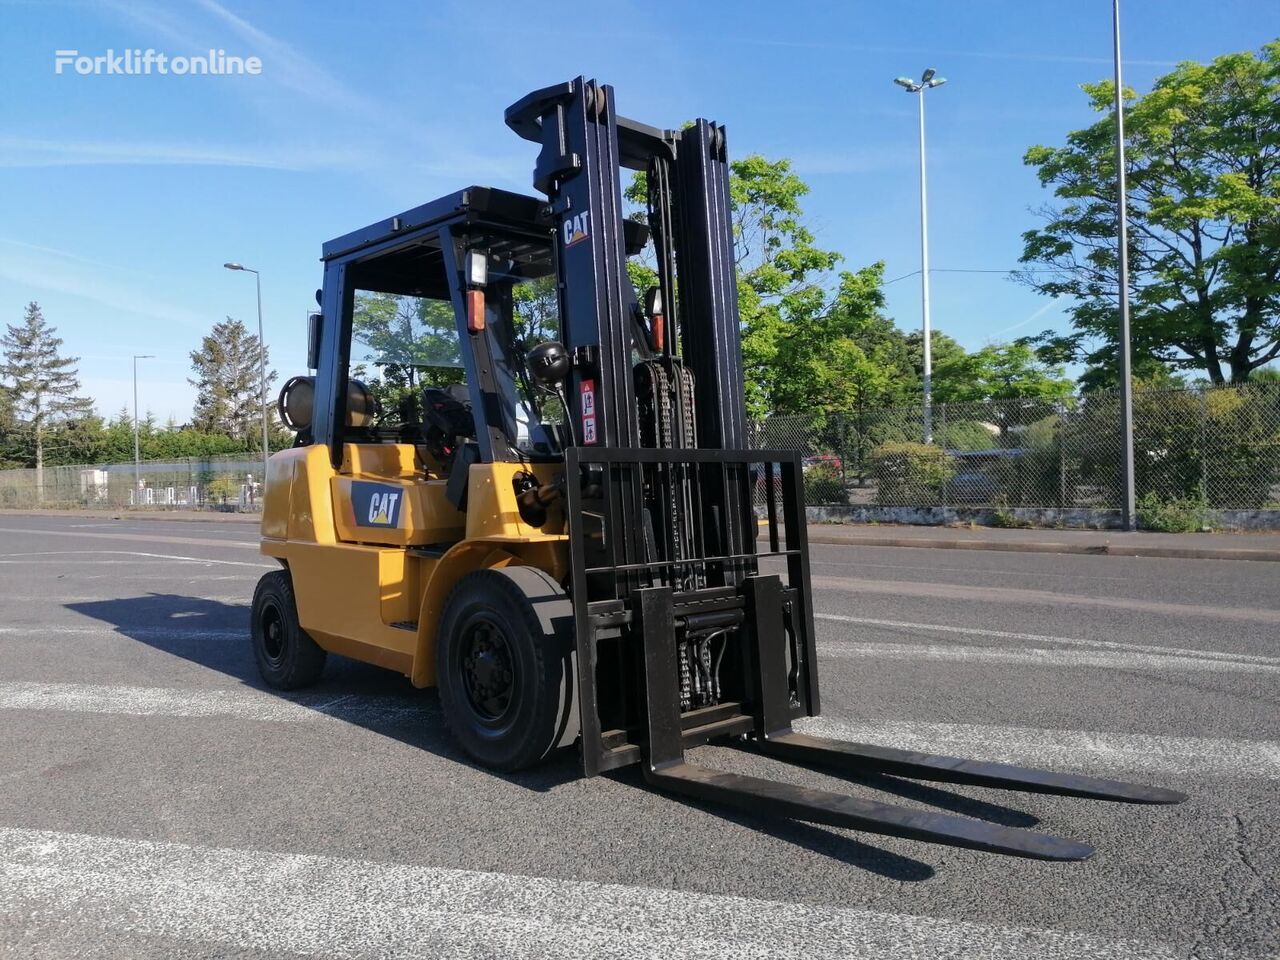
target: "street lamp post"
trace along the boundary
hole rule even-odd
[[[921,277],[923,356],[923,430],[925,443],[932,443],[932,373],[928,241],[926,166],[925,151],[925,115],[924,94],[926,90],[938,87],[946,82],[945,78],[937,77],[934,68],[927,68],[918,82],[906,77],[898,77],[893,81],[907,92],[918,95],[919,111],[919,156],[921,243]]]
[[[133,355],[133,403],[135,470],[134,502],[137,506],[141,498],[140,463],[139,422],[138,411],[137,359],[153,359],[155,355]]]
[[[236,262],[228,262],[223,265],[228,270],[248,272],[254,274],[257,293],[257,301],[260,371],[260,395],[262,414],[262,441],[263,461],[262,482],[265,488],[269,455],[268,426],[268,408],[267,387],[265,377],[265,342],[263,331],[262,309],[260,275],[258,271]]]
[[[1128,244],[1127,237],[1127,200],[1121,54],[1120,1],[1113,0],[1114,105],[1116,118],[1115,140],[1116,146],[1118,245],[1119,357],[1123,486],[1122,523],[1125,530],[1136,530],[1136,507],[1131,368]]]

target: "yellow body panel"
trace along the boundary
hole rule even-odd
[[[417,454],[415,446],[404,444],[347,444],[343,446],[343,461],[339,472],[345,475],[411,479],[423,475],[424,467]]]
[[[555,465],[529,467],[513,463],[480,463],[469,468],[467,510],[460,514],[445,497],[446,481],[433,475],[411,445],[347,444],[341,469],[333,469],[326,446],[316,445],[279,452],[269,461],[262,527],[262,553],[279,559],[291,572],[301,625],[324,649],[403,672],[417,686],[433,685],[437,627],[450,591],[460,578],[474,570],[521,564],[537,566],[562,582],[568,575],[568,560],[563,511],[553,506],[543,528],[531,527],[520,518],[512,479],[517,472],[531,469],[543,483],[551,480]],[[366,508],[365,523],[358,522],[352,484],[367,480],[380,495],[398,494],[398,507],[388,512]],[[370,526],[368,513],[377,513],[378,526]],[[431,544],[433,551],[414,550]]]
[[[382,477],[337,475],[331,479],[332,499],[337,508],[334,519],[339,540],[346,541],[406,546],[451,543],[461,538],[466,530],[466,516],[454,508],[445,495],[446,480],[387,479]],[[372,528],[360,525],[355,514],[356,505],[352,495],[352,483],[368,479],[397,489],[401,499],[399,523],[394,527]]]

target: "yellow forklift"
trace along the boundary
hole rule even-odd
[[[585,776],[637,763],[655,788],[772,815],[1032,858],[1078,861],[1093,853],[1085,844],[1023,830],[705,768],[686,761],[685,749],[712,741],[823,768],[1136,803],[1167,804],[1186,799],[1171,790],[816,738],[791,729],[795,719],[820,713],[801,465],[793,451],[748,449],[724,127],[704,120],[672,131],[618,116],[612,87],[579,78],[531,93],[505,111],[509,128],[539,146],[533,177],[536,198],[475,185],[338,238],[323,246],[324,280],[307,350],[314,376],[292,378],[281,391],[280,411],[298,443],[269,460],[261,549],[283,567],[261,578],[252,607],[253,647],[265,682],[287,691],[316,681],[329,651],[399,671],[418,687],[437,687],[445,720],[464,751],[487,768],[516,771],[576,743]],[[373,302],[425,323],[421,395],[386,412],[351,373],[353,322]],[[642,217],[623,214],[622,170],[644,171],[648,193]],[[658,281],[646,291],[633,289],[626,260],[647,251]],[[759,521],[753,497],[765,492]]]

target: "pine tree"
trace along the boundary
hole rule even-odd
[[[63,340],[55,335],[57,330],[46,322],[37,303],[32,302],[27,305],[22,325],[8,325],[6,334],[0,340],[5,359],[0,366],[0,377],[7,381],[14,414],[24,420],[34,442],[35,464],[37,472],[37,500],[42,502],[44,495],[44,440],[51,426],[68,419],[86,416],[92,412],[92,400],[77,395],[80,388],[76,366],[79,358],[59,356]]]
[[[210,335],[203,337],[200,348],[190,353],[194,375],[189,381],[198,390],[193,415],[193,426],[202,431],[227,435],[252,448],[260,442],[263,397],[260,392],[260,363],[269,363],[269,354],[256,336],[251,336],[242,322],[228,317],[225,321],[215,324]],[[268,391],[276,378],[275,372],[268,369],[266,379]]]
[[[20,465],[18,461],[19,427],[13,407],[12,390],[0,383],[0,469]]]

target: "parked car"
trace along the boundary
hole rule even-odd
[[[989,450],[967,451],[948,451],[955,471],[946,483],[945,497],[948,504],[988,505],[996,503],[1003,490],[999,477],[1017,466],[1027,452],[1022,448],[994,448]]]
[[[816,467],[823,467],[828,468],[837,473],[841,472],[843,466],[842,461],[839,457],[833,454],[816,454],[802,458],[802,468],[804,472],[808,472]]]

